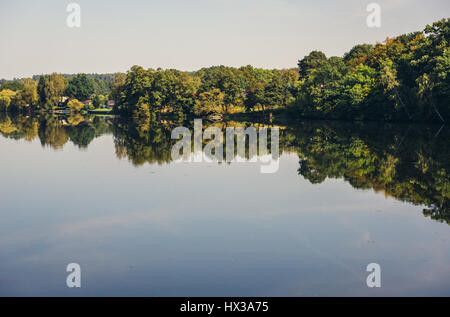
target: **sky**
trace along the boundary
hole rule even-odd
[[[341,56],[356,44],[381,42],[387,37],[420,30],[437,20],[450,17],[450,0],[377,0],[381,8],[381,28],[369,28],[366,24],[368,13],[365,6],[374,1],[354,0],[142,0],[115,1],[99,0],[0,0],[0,78],[13,79],[54,72],[67,73],[101,73],[124,72],[134,65],[156,68],[173,68],[190,71],[214,65],[240,66],[250,64],[256,67],[271,68],[295,68],[297,61],[313,50],[321,50],[328,56]],[[69,28],[65,22],[69,14],[65,9],[71,1],[81,6],[81,28]]]

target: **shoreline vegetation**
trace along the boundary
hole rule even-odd
[[[120,115],[125,117],[146,118],[173,116],[181,118],[202,117],[207,118],[232,119],[258,117],[268,121],[313,119],[330,120],[408,122],[445,122],[450,120],[450,48],[450,19],[446,18],[426,26],[424,30],[386,39],[383,43],[356,45],[341,57],[328,57],[320,51],[313,51],[298,62],[297,67],[283,70],[255,68],[249,65],[238,68],[223,66],[214,66],[193,72],[187,72],[171,69],[145,69],[140,66],[133,66],[127,73],[101,74],[63,74],[37,75],[30,78],[0,81],[0,112],[32,113],[47,112],[61,113],[68,112],[86,115],[91,113]]]

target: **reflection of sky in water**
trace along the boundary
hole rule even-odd
[[[328,180],[319,185],[312,185],[297,174],[298,158],[294,155],[283,155],[280,160],[280,168],[277,174],[259,174],[259,164],[195,164],[147,165],[136,167],[115,157],[111,135],[94,139],[87,150],[79,150],[67,143],[63,150],[43,149],[37,140],[30,143],[0,138],[1,211],[0,230],[0,295],[59,295],[228,296],[403,295],[450,295],[450,265],[450,227],[424,217],[421,208],[367,191],[356,190],[342,180]],[[78,262],[82,268],[82,289],[67,289],[65,266],[71,262]],[[366,288],[366,264],[378,262],[382,268],[382,289]]]

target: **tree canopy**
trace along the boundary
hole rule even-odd
[[[82,101],[93,99],[96,106],[101,106],[107,98],[115,101],[114,111],[122,115],[148,118],[164,114],[189,115],[230,115],[243,112],[258,113],[264,116],[276,110],[285,111],[291,119],[303,118],[390,121],[450,121],[450,81],[449,76],[450,66],[449,31],[450,19],[446,18],[426,26],[424,30],[386,39],[383,43],[356,45],[341,57],[327,57],[323,52],[315,50],[298,61],[298,68],[278,70],[261,69],[249,65],[238,68],[220,65],[189,72],[172,69],[148,69],[135,65],[127,73],[103,74],[55,74],[35,76],[31,79],[1,81],[0,92],[5,91],[0,98],[0,111],[14,111],[47,109],[60,105],[68,97]]]

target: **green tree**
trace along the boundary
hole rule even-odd
[[[359,44],[355,46],[350,50],[350,51],[344,54],[343,61],[348,65],[353,67],[357,65],[365,62],[373,50],[374,46],[370,44]]]
[[[217,88],[212,88],[211,90],[206,92],[200,93],[194,107],[193,111],[195,115],[205,115],[218,114],[222,114],[224,102],[224,93]]]
[[[8,89],[14,91],[18,91],[24,88],[23,86],[23,82],[19,80],[14,80],[10,81],[7,81],[0,85],[0,91],[3,90]]]
[[[65,93],[69,97],[84,101],[89,99],[94,92],[94,83],[92,79],[88,78],[86,74],[78,74],[69,81]]]
[[[37,88],[37,92],[39,97],[39,101],[42,106],[47,107],[52,107],[57,106],[64,94],[65,88],[66,90],[67,85],[66,81],[61,74],[53,73],[50,75],[42,75],[39,80]]]
[[[327,60],[326,56],[323,52],[319,51],[312,51],[311,53],[298,62],[299,72],[300,76],[303,77],[307,77],[309,73],[310,72],[315,69],[318,68],[321,64]]]
[[[122,98],[122,94],[126,80],[126,74],[122,73],[116,73],[114,79],[113,86],[109,96],[109,98],[113,100],[118,104],[120,103]]]
[[[264,110],[264,106],[266,102],[265,95],[265,83],[254,80],[249,84],[249,86],[246,92],[246,96],[244,101],[244,105],[247,110],[257,110],[258,107],[261,107],[262,110]]]
[[[95,95],[92,101],[95,108],[101,107],[101,106],[105,105],[106,99],[106,97],[102,95]]]

